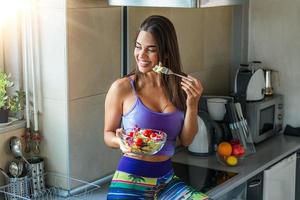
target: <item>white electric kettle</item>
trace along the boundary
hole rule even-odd
[[[212,154],[215,148],[215,145],[219,143],[222,138],[223,134],[223,132],[219,125],[213,120],[212,120],[207,112],[202,111],[201,110],[197,119],[198,123],[198,131],[194,138],[192,143],[188,146],[188,150],[191,154],[204,157],[209,155]]]

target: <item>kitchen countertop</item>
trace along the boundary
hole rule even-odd
[[[255,146],[256,148],[256,153],[248,156],[238,165],[233,167],[225,166],[218,162],[215,155],[210,156],[205,158],[196,156],[189,154],[186,148],[180,150],[174,155],[172,161],[182,163],[198,166],[232,172],[237,172],[238,174],[230,179],[224,183],[218,186],[207,192],[210,198],[215,199],[220,197],[238,186],[257,174],[281,160],[287,156],[297,151],[300,147],[300,137],[291,136],[287,136],[282,134],[278,134]]]

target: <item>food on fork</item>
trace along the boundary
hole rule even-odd
[[[160,65],[156,65],[153,69],[153,71],[155,71],[157,73],[164,73],[162,72],[164,69],[164,67]],[[161,63],[160,62],[160,64],[161,64]]]
[[[160,61],[158,66],[157,64],[152,70],[156,72],[156,73],[160,73],[168,75],[174,75],[188,80],[192,82],[194,81],[192,79],[187,77],[174,72],[170,69],[166,67],[162,66],[162,63]]]

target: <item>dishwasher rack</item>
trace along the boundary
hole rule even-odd
[[[58,173],[48,172],[43,174],[36,177],[30,177],[25,176],[18,178],[10,178],[7,180],[8,184],[0,187],[0,199],[5,198],[5,200],[67,200],[78,200],[76,199],[84,200],[88,200],[97,189],[98,191],[101,187],[98,185],[81,180],[70,177]],[[38,180],[45,181],[43,188],[38,191],[35,190],[35,184],[40,184],[36,182]],[[70,189],[75,188],[76,189]]]

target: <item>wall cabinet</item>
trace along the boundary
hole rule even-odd
[[[209,7],[222,6],[226,5],[224,6],[233,5],[239,5],[244,3],[246,1],[244,0],[198,0],[200,4],[200,7]]]

